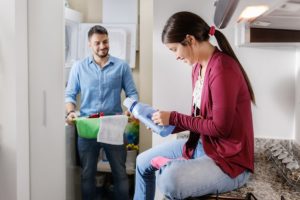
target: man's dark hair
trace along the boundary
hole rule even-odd
[[[90,29],[88,33],[88,39],[89,39],[91,38],[93,34],[103,34],[108,35],[107,29],[99,25],[96,25],[91,28]]]

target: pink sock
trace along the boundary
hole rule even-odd
[[[159,169],[163,166],[167,164],[171,159],[160,156],[156,156],[158,157],[154,157],[151,161],[151,165],[157,169]]]
[[[155,157],[151,160],[151,165],[157,169],[159,169],[163,166],[165,165],[172,160],[181,160],[185,159],[182,157],[175,159],[170,159],[165,157],[159,156]]]

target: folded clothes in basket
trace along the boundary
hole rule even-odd
[[[75,122],[78,134],[80,137],[90,139],[96,139],[99,131],[100,123],[100,118],[94,118],[80,117],[75,119]]]
[[[112,115],[110,116],[103,116],[99,118],[95,118],[81,117],[75,119],[75,122],[78,134],[80,137],[90,139],[97,139],[98,142],[100,142],[119,145],[119,144],[123,144],[123,137],[125,128],[128,123],[128,117],[124,115]]]
[[[124,143],[124,132],[125,128],[128,123],[128,117],[124,115],[113,115],[109,116],[105,116],[100,118],[100,124],[101,124],[97,138],[98,143],[99,142],[117,145],[120,145]]]

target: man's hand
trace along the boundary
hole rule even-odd
[[[136,120],[136,119],[130,111],[126,110],[125,112],[124,110],[124,115],[125,115],[129,117],[128,122],[131,122],[132,120]]]
[[[133,116],[132,115],[132,113],[130,111],[126,110],[125,112],[124,110],[124,115],[128,116],[129,117]]]
[[[77,114],[74,112],[70,112],[67,116],[66,120],[67,124],[72,125],[74,125],[75,118],[77,118]]]
[[[169,120],[171,112],[163,111],[158,111],[154,113],[153,112],[152,118],[153,122],[159,125],[164,125],[162,126],[169,125]]]

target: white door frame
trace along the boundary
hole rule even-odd
[[[16,67],[16,119],[17,123],[16,132],[16,147],[17,179],[17,200],[30,200],[30,176],[29,135],[29,117],[28,86],[28,42],[27,19],[27,0],[15,0],[15,45],[14,43],[15,54],[17,58]]]

